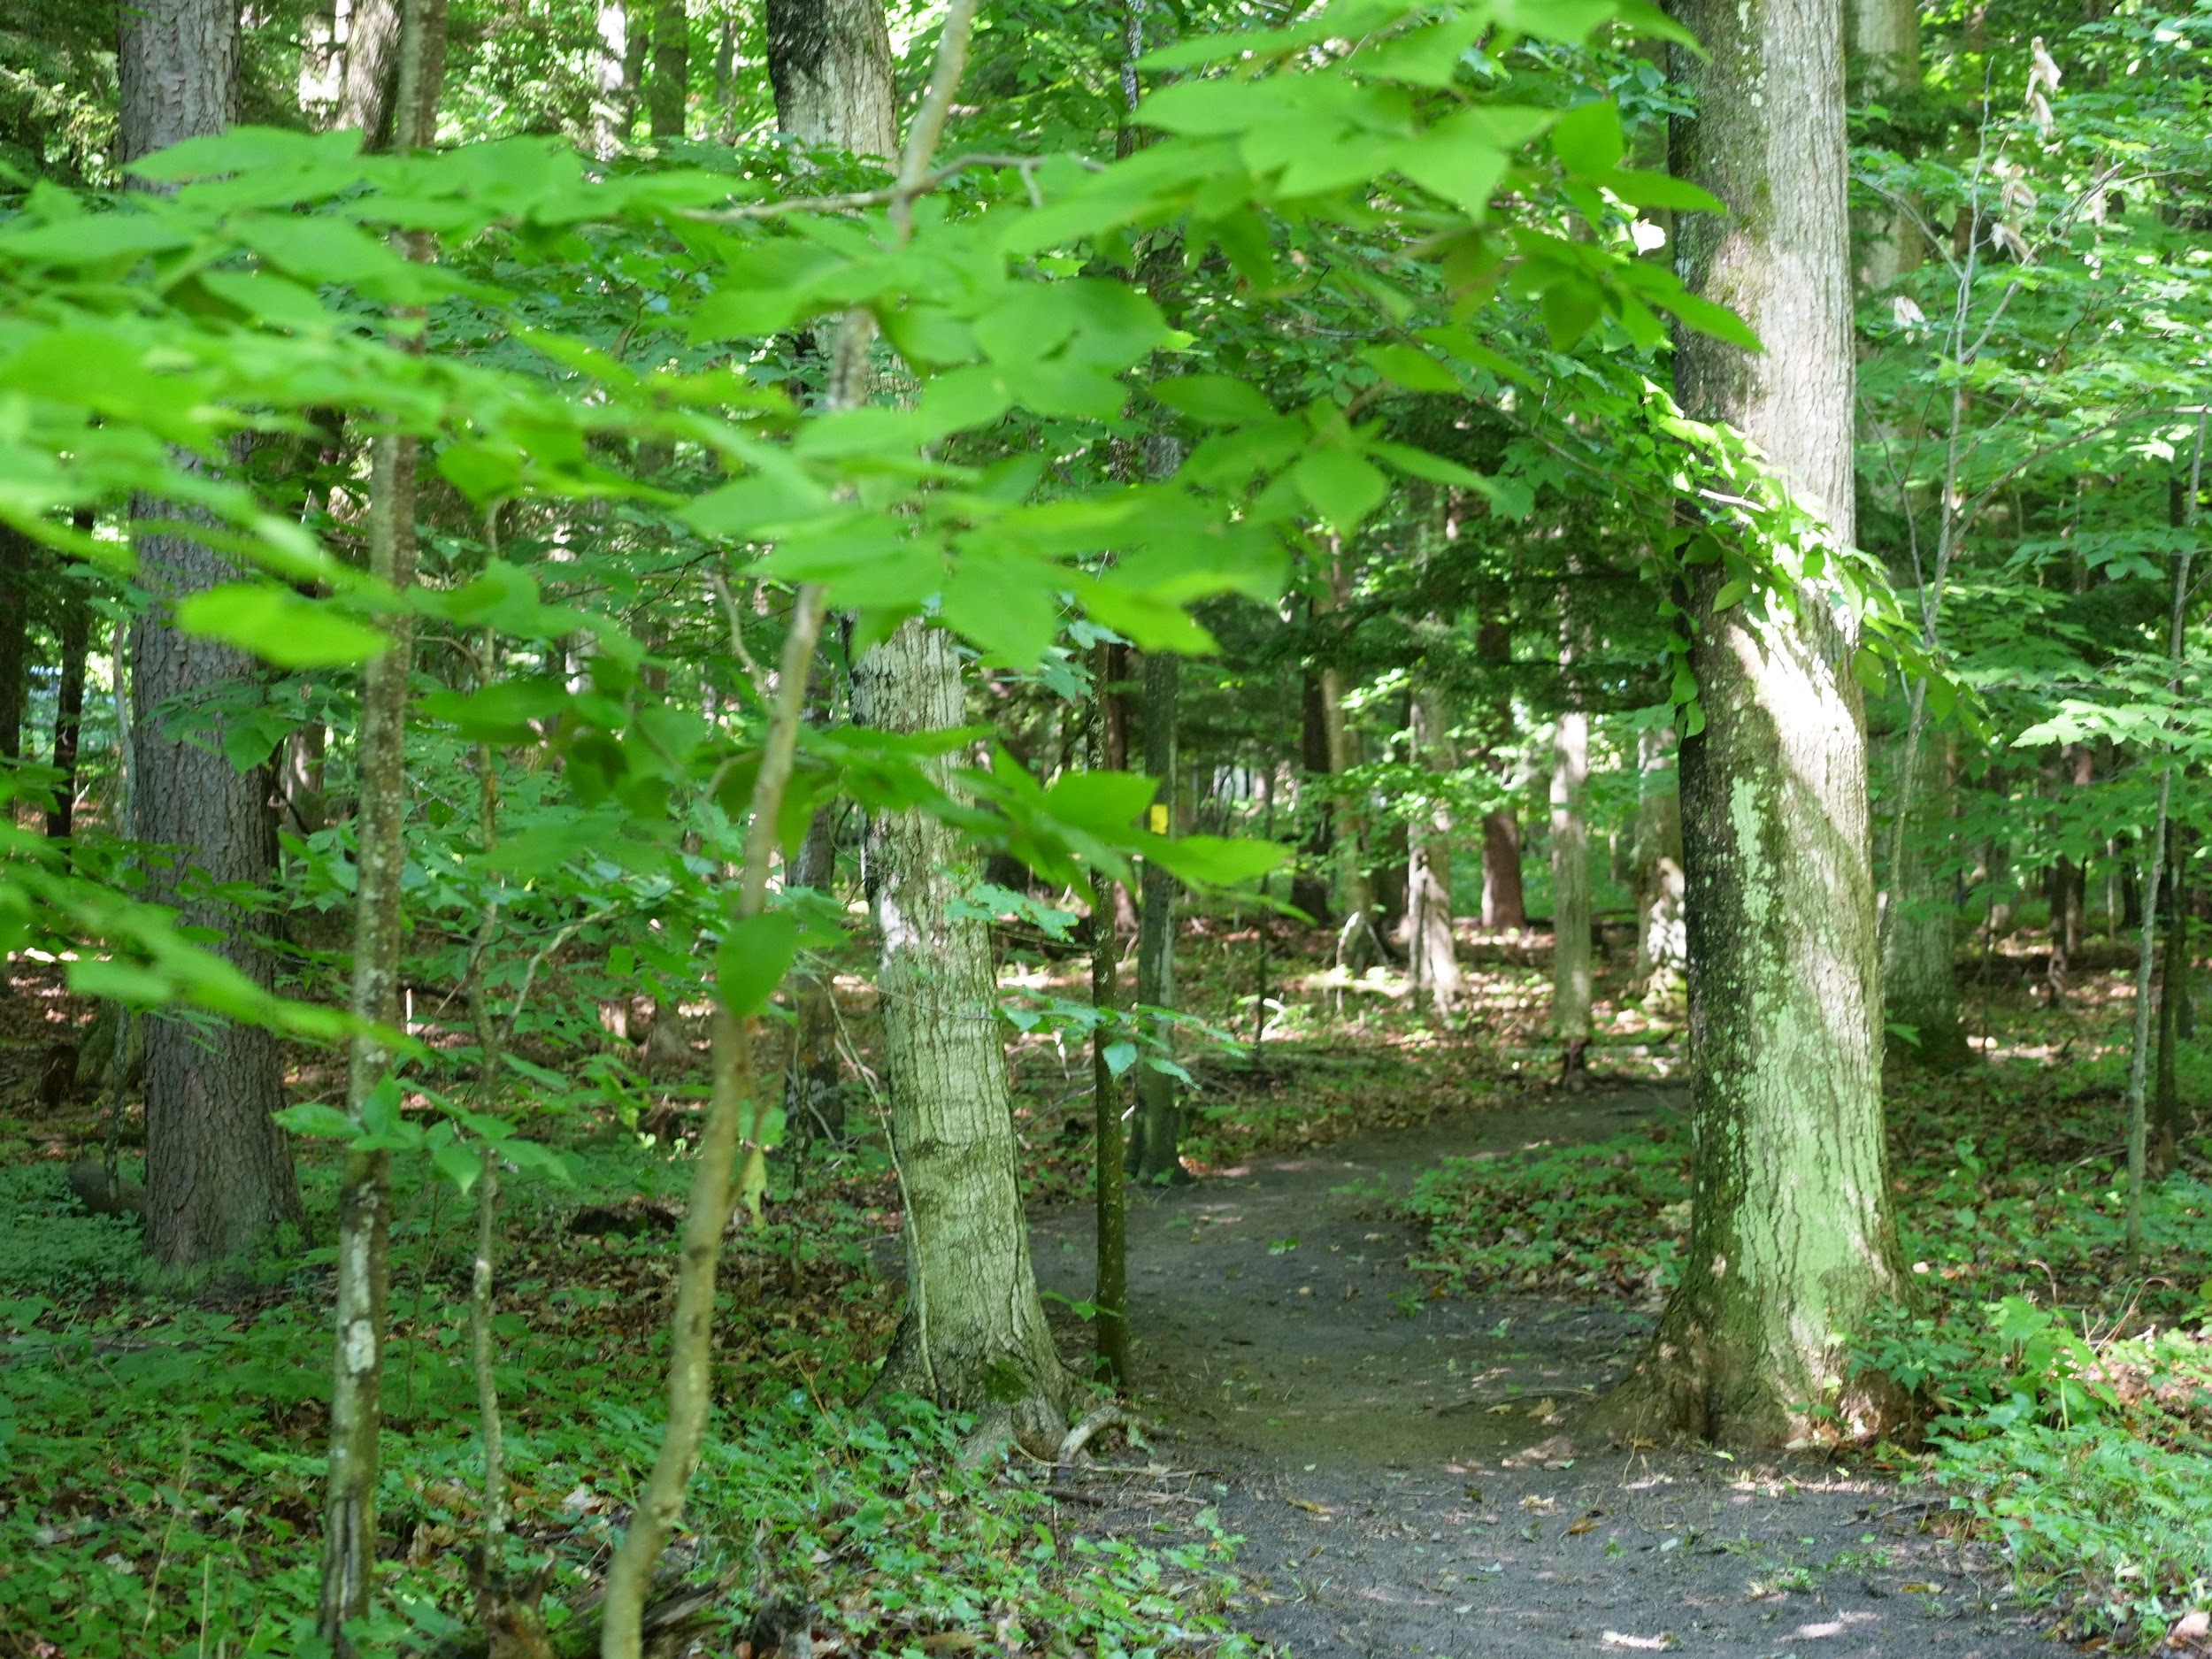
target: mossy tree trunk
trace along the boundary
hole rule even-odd
[[[1071,1378],[1056,1352],[1037,1292],[1018,1186],[1010,1093],[998,1014],[998,993],[986,923],[954,914],[954,901],[974,885],[977,862],[953,829],[918,811],[875,816],[868,827],[868,889],[880,941],[879,972],[889,1131],[904,1193],[909,1267],[909,1304],[876,1386],[930,1396],[946,1406],[997,1416],[1027,1441],[1054,1437],[1064,1425]],[[854,716],[859,724],[899,735],[943,730],[968,724],[959,656],[950,634],[914,620],[863,657],[854,672]]]
[[[1854,1397],[1846,1375],[1846,1334],[1907,1295],[1886,1200],[1874,909],[1863,709],[1850,670],[1855,632],[1819,588],[1801,593],[1797,615],[1783,603],[1714,609],[1719,567],[1693,567],[1693,657],[1706,725],[1681,744],[1681,793],[1687,874],[1694,1137],[1693,1226],[1681,1282],[1632,1373],[1600,1409],[1599,1423],[1632,1438],[1690,1433],[1746,1445],[1777,1445],[1819,1430],[1807,1407],[1834,1409],[1846,1432],[1871,1426],[1886,1402]],[[1838,541],[1853,534],[1853,374],[1840,0],[1683,0],[1674,11],[1711,55],[1677,55],[1698,114],[1674,127],[1674,171],[1727,203],[1729,217],[1682,214],[1677,257],[1694,291],[1736,309],[1766,344],[1759,357],[1688,332],[1678,337],[1677,392],[1692,418],[1729,422],[1760,444],[1802,500],[1824,511]]]

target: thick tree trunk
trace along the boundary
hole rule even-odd
[[[1954,810],[1952,739],[1947,732],[1908,732],[1907,742],[1916,752],[1901,757],[1901,796],[1909,818],[1899,828],[1882,929],[1882,979],[1885,1019],[1889,1027],[1911,1027],[1910,1038],[1892,1031],[1888,1043],[1892,1055],[1943,1072],[1958,1069],[1973,1057],[1960,1017],[1955,971],[1955,913],[1947,855]]]
[[[1798,606],[1740,604],[1716,612],[1718,565],[1692,567],[1693,656],[1706,726],[1681,744],[1681,792],[1687,867],[1694,1141],[1693,1227],[1682,1279],[1649,1347],[1599,1415],[1616,1432],[1649,1437],[1685,1432],[1741,1444],[1772,1445],[1824,1430],[1808,1408],[1833,1409],[1832,1432],[1870,1428],[1886,1402],[1856,1396],[1847,1376],[1848,1333],[1909,1295],[1886,1202],[1875,926],[1863,710],[1850,667],[1856,632],[1823,588],[1804,592]],[[1837,541],[1853,536],[1853,374],[1840,0],[1682,0],[1674,11],[1711,55],[1676,57],[1698,114],[1675,123],[1674,171],[1728,203],[1729,217],[1681,214],[1677,257],[1694,291],[1736,309],[1765,343],[1759,357],[1686,331],[1677,337],[1678,395],[1693,419],[1727,421],[1759,444],[1801,500],[1824,513]]]
[[[657,0],[654,13],[651,72],[648,79],[646,97],[651,136],[657,140],[685,137],[687,115],[689,73],[689,24],[685,0]]]
[[[891,157],[897,152],[896,102],[891,94],[893,62],[883,0],[768,0],[765,15],[768,60],[780,128],[806,145],[844,150],[856,155]]]
[[[879,972],[890,1138],[903,1190],[909,1261],[909,1305],[875,1387],[926,1394],[949,1407],[1001,1416],[1027,1441],[1054,1438],[1064,1425],[1071,1377],[1056,1355],[1037,1294],[1018,1184],[1010,1088],[998,1014],[999,999],[986,924],[952,914],[953,902],[973,883],[976,862],[956,832],[934,818],[914,812],[874,817],[868,832],[869,896],[880,938]],[[864,655],[854,672],[853,711],[858,724],[899,735],[942,730],[967,724],[960,662],[952,636],[915,619]]]
[[[1440,1019],[1447,1019],[1455,1012],[1464,986],[1456,958],[1451,878],[1453,817],[1443,790],[1443,780],[1458,770],[1450,734],[1451,722],[1441,692],[1426,686],[1416,694],[1412,707],[1415,757],[1430,774],[1432,801],[1413,829],[1409,865],[1409,958],[1416,993],[1426,993]]]
[[[1582,803],[1588,768],[1588,719],[1578,710],[1562,711],[1555,728],[1550,789],[1553,895],[1553,1025],[1563,1045],[1562,1078],[1571,1082],[1585,1071],[1592,1026],[1593,979],[1592,904],[1587,827]]]
[[[150,848],[149,895],[179,906],[180,924],[210,930],[213,948],[260,986],[273,984],[273,967],[247,915],[211,894],[266,885],[275,852],[268,769],[240,772],[223,757],[209,711],[260,669],[247,653],[176,631],[165,613],[180,598],[236,578],[229,561],[183,536],[144,534],[136,539],[141,580],[154,603],[131,630],[134,835]],[[157,1263],[186,1270],[232,1257],[303,1217],[287,1140],[271,1115],[285,1104],[276,1042],[266,1030],[152,1015],[144,1022],[148,1180],[147,1247]],[[236,110],[239,45],[236,9],[226,0],[154,0],[120,12],[121,159],[129,162],[183,140],[227,129]],[[174,517],[174,509],[135,501],[133,518]]]
[[[336,117],[337,128],[361,131],[366,149],[380,151],[390,147],[394,103],[398,75],[401,28],[401,0],[354,0]]]
[[[1143,665],[1143,732],[1145,772],[1160,784],[1150,826],[1156,833],[1174,833],[1179,766],[1177,729],[1180,659],[1169,652],[1147,653]],[[1176,1006],[1175,955],[1177,888],[1173,877],[1155,861],[1147,860],[1142,869],[1136,1002],[1141,1007],[1171,1010]],[[1129,1148],[1129,1168],[1135,1179],[1147,1183],[1187,1179],[1179,1158],[1179,1103],[1173,1079],[1141,1063],[1136,1079],[1138,1106]],[[1170,1029],[1155,1023],[1155,1034],[1164,1039]]]
[[[45,833],[50,839],[66,840],[73,834],[88,660],[91,631],[91,611],[84,597],[72,584],[58,601],[56,621],[60,662],[51,763],[58,775],[45,818]]]
[[[1680,804],[1673,769],[1670,733],[1647,730],[1639,739],[1639,795],[1633,837],[1634,892],[1638,922],[1637,956],[1632,983],[1644,1011],[1654,1016],[1677,1016],[1683,1011],[1687,962]]]

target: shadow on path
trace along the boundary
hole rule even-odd
[[[1649,1328],[1652,1314],[1612,1299],[1433,1298],[1406,1263],[1422,1241],[1391,1210],[1418,1172],[1445,1156],[1605,1139],[1655,1113],[1686,1109],[1684,1093],[1634,1087],[1501,1111],[1294,1155],[1263,1156],[1196,1186],[1132,1194],[1128,1244],[1137,1401],[1173,1436],[1160,1455],[1199,1473],[1180,1490],[1216,1502],[1227,1530],[1241,1535],[1245,1627],[1301,1655],[1567,1655],[1668,1650],[1740,1659],[1821,1655],[1838,1659],[2008,1659],[2053,1651],[2030,1626],[1990,1605],[2002,1580],[1970,1555],[1914,1530],[1917,1495],[1813,1459],[1744,1463],[1709,1452],[1614,1452],[1574,1433],[1578,1409],[1622,1372]],[[1071,1210],[1037,1223],[1034,1249],[1041,1284],[1077,1301],[1094,1290],[1091,1215]],[[1194,1506],[1129,1483],[1116,1523]]]

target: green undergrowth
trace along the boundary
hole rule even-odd
[[[2120,1107],[2112,1094],[2055,1069],[1992,1066],[1957,1079],[1901,1082],[1890,1102],[1890,1162],[1900,1242],[1921,1296],[1855,1338],[1858,1365],[1897,1383],[1923,1404],[1916,1471],[1951,1499],[1945,1524],[1963,1526],[2002,1550],[2025,1597],[2060,1614],[2071,1632],[2130,1645],[2154,1645],[2185,1610],[2212,1605],[2212,1143],[2185,1144],[2181,1166],[2146,1194],[2142,1254],[2127,1253]],[[1689,1219],[1687,1124],[1670,1118],[1602,1143],[1448,1160],[1419,1178],[1406,1208],[1428,1231],[1425,1266],[1446,1292],[1578,1294],[1655,1299],[1675,1284]]]
[[[716,1338],[717,1416],[687,1516],[691,1576],[718,1582],[724,1642],[767,1602],[806,1610],[817,1649],[918,1655],[985,1647],[1069,1655],[1240,1653],[1247,1647],[1220,1619],[1233,1546],[1211,1510],[1140,1540],[1087,1538],[1059,1527],[1060,1509],[1015,1472],[961,1464],[963,1420],[913,1401],[857,1408],[897,1310],[865,1247],[881,1225],[850,1188],[813,1169],[803,1202],[780,1177],[765,1224],[731,1239]],[[105,1294],[14,1286],[0,1303],[0,1655],[92,1659],[155,1653],[311,1655],[327,1427],[328,1273],[313,1254],[191,1301],[146,1292],[121,1247],[136,1253],[134,1223],[89,1255]],[[495,1325],[513,1517],[501,1566],[518,1580],[553,1560],[547,1610],[557,1629],[588,1601],[659,1439],[676,1167],[644,1149],[580,1148],[575,1191],[518,1187],[505,1236]],[[471,1217],[450,1193],[431,1204],[402,1168],[393,1274],[380,1514],[385,1547],[378,1617],[360,1647],[381,1655],[424,1650],[458,1630],[470,1608],[469,1556],[481,1532],[480,1465],[465,1302]],[[18,1232],[37,1240],[82,1220],[31,1209]],[[16,1181],[44,1194],[50,1173]],[[323,1184],[310,1170],[311,1221]]]

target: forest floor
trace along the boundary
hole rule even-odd
[[[1650,1326],[1649,1312],[1615,1302],[1515,1294],[1441,1299],[1409,1265],[1425,1241],[1396,1211],[1417,1175],[1448,1156],[1600,1141],[1687,1103],[1684,1091],[1633,1084],[1577,1096],[1532,1096],[1412,1130],[1363,1136],[1310,1152],[1255,1156],[1201,1183],[1136,1194],[1128,1225],[1135,1399],[1169,1429],[1154,1449],[1179,1474],[1086,1486],[1122,1525],[1142,1527],[1194,1498],[1214,1504],[1240,1547],[1241,1625],[1302,1655],[1547,1655],[1663,1649],[1737,1659],[1801,1654],[1992,1659],[2051,1651],[2047,1637],[2008,1606],[2005,1573],[1979,1550],[1918,1530],[1931,1501],[1861,1470],[1812,1458],[1740,1462],[1714,1452],[1619,1452],[1578,1431],[1581,1409],[1625,1369]],[[1090,1217],[1068,1210],[1041,1221],[1034,1233],[1041,1281],[1073,1298],[1093,1286]]]

